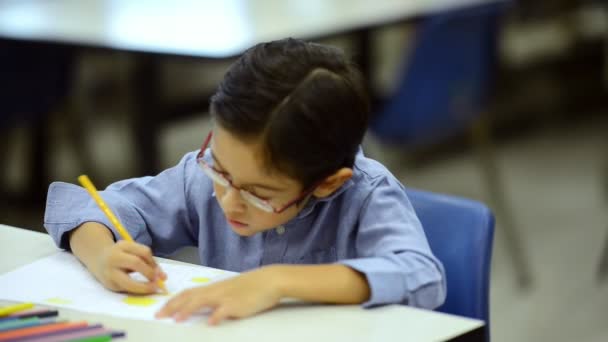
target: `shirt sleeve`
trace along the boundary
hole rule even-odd
[[[99,193],[118,219],[137,242],[150,246],[155,254],[167,255],[184,246],[197,245],[197,225],[193,224],[188,208],[187,180],[196,176],[195,171],[199,171],[194,152],[185,155],[177,165],[153,177],[133,178],[114,183]],[[115,240],[119,240],[120,236],[109,221],[84,188],[76,185],[60,182],[55,182],[50,185],[48,193],[44,221],[44,226],[60,248],[69,249],[69,244],[67,240],[68,232],[88,221],[98,222],[109,228],[113,233]]]
[[[371,290],[370,299],[362,305],[368,307],[384,304],[400,303],[422,308],[433,309],[444,303],[446,292],[445,274],[441,262],[432,254],[420,222],[402,186],[397,180],[384,177],[369,195],[361,211],[359,228],[356,239],[357,258],[338,261],[365,275]]]

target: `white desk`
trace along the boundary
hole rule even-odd
[[[236,56],[256,43],[289,37],[315,39],[356,32],[357,62],[367,80],[371,82],[373,53],[372,29],[390,24],[422,17],[438,11],[483,4],[504,2],[504,0],[227,0],[179,0],[175,1],[117,0],[1,0],[0,5],[0,38],[31,42],[42,42],[70,47],[87,47],[136,52],[139,59],[135,65],[133,90],[134,98],[133,127],[139,176],[154,174],[160,171],[158,133],[164,119],[206,110],[209,94],[201,94],[199,99],[167,108],[157,100],[161,97],[158,57],[175,56],[200,59],[223,59]]]
[[[451,8],[494,2],[498,0],[322,0],[287,1],[281,0],[193,0],[168,1],[121,0],[0,0],[0,36],[17,39],[67,43],[142,52],[160,53],[209,58],[224,58],[237,55],[256,43],[290,36],[307,39],[316,38],[378,26]]]
[[[86,320],[92,323],[99,322],[110,328],[127,331],[127,341],[235,341],[250,340],[270,342],[323,341],[389,341],[396,340],[419,341],[438,341],[468,337],[483,338],[483,322],[471,319],[397,305],[388,306],[367,310],[363,309],[358,306],[334,306],[297,303],[282,305],[268,312],[247,319],[227,322],[217,327],[210,327],[204,324],[190,326],[121,319],[109,316],[87,313],[61,308],[60,317],[72,320]],[[8,226],[0,225],[0,273],[4,273],[13,269],[58,251],[48,235]]]

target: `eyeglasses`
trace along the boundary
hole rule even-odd
[[[234,185],[231,179],[229,179],[227,173],[218,170],[204,160],[204,154],[210,142],[213,132],[210,132],[204,142],[197,156],[197,161],[203,172],[215,183],[225,188],[229,187],[239,191],[241,198],[251,205],[266,212],[279,214],[299,202],[307,196],[311,194],[319,184],[317,183],[307,190],[302,192],[298,197],[290,201],[278,209],[273,207],[268,200],[260,197],[247,190],[241,188]]]

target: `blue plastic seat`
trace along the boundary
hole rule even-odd
[[[372,133],[380,142],[407,147],[419,147],[439,142],[454,135],[470,135],[474,148],[478,155],[481,169],[481,178],[489,192],[490,202],[499,220],[499,224],[516,270],[516,279],[523,288],[531,284],[531,275],[520,236],[506,198],[499,167],[492,151],[488,122],[482,117],[488,97],[492,91],[493,75],[497,61],[497,41],[501,22],[510,1],[499,1],[490,3],[437,13],[421,21],[418,27],[411,55],[394,92],[373,118],[370,127]]]
[[[412,53],[403,69],[395,91],[371,123],[372,132],[384,141],[417,145],[432,142],[463,131],[481,114],[492,83],[492,75],[497,60],[496,51],[497,39],[500,20],[505,10],[505,1],[490,4],[437,13],[421,21],[417,28],[414,39]]]
[[[486,331],[489,335],[489,294],[490,272],[494,230],[494,217],[490,210],[483,204],[475,201],[457,197],[418,190],[408,189],[407,193],[418,216],[421,221],[432,251],[443,264],[446,272],[447,294],[445,302],[437,311],[483,320],[486,322]]]

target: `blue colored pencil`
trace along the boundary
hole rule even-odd
[[[0,323],[1,323],[14,320],[34,317],[43,318],[50,317],[54,317],[58,316],[58,311],[56,310],[37,310],[35,311],[30,311],[13,314],[12,315],[0,318]]]
[[[54,323],[56,322],[56,318],[52,317],[51,318],[47,318],[29,317],[31,318],[18,319],[0,323],[0,332],[5,331],[17,329]]]

